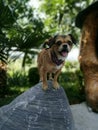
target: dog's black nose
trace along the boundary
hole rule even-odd
[[[68,46],[67,45],[63,45],[63,51],[69,52],[68,51]]]
[[[66,49],[67,49],[67,45],[63,45],[63,48]]]

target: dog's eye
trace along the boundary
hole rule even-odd
[[[57,41],[56,43],[57,45],[61,45],[63,43],[61,41]]]

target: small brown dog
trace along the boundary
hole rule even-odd
[[[69,52],[70,52],[73,45],[74,44],[76,44],[75,39],[71,34],[66,35],[68,36],[64,35],[57,35],[52,38],[51,38],[44,43],[44,47],[47,45],[48,45],[48,48],[42,48],[44,49],[39,53],[38,58],[38,70],[39,68],[40,81],[44,82],[43,83],[43,89],[46,90],[47,90],[48,87],[47,82],[47,75],[49,72],[49,79],[52,79],[52,74],[54,74],[53,85],[55,89],[58,89],[59,87],[59,83],[58,85],[57,79],[59,75],[64,64],[64,62],[66,58],[67,57]]]

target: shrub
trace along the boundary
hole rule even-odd
[[[66,71],[62,73],[61,74],[59,77],[59,81],[61,85],[61,87],[62,85],[68,97],[70,104],[80,103],[81,102],[85,100],[84,84],[83,76],[81,70],[80,72],[79,66],[77,62],[72,62],[72,65],[71,62],[67,62],[69,63],[65,64]]]
[[[34,68],[30,68],[28,72],[28,76],[29,82],[31,85],[34,85],[39,82],[39,76],[37,67],[32,67]]]
[[[21,71],[22,70],[17,70],[19,71],[15,71],[11,74],[8,74],[8,86],[23,86],[26,85],[24,86],[28,85],[28,79],[26,73]]]

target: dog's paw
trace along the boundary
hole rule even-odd
[[[47,87],[49,86],[43,85],[42,89],[45,91],[49,88]]]
[[[55,82],[54,81],[53,86],[55,89],[59,89],[60,87],[58,83],[59,82]]]

